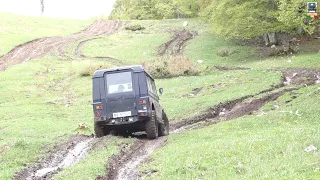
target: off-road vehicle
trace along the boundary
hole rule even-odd
[[[154,80],[151,76],[145,69],[143,66],[138,65],[136,66],[131,66],[100,70],[96,71],[93,76],[93,100],[94,122],[94,128],[96,136],[99,137],[109,134],[111,131],[116,132],[134,132],[145,131],[148,139],[155,139],[159,136],[165,136],[169,134],[169,122],[166,114],[159,103],[159,99]],[[164,91],[161,87],[159,90],[160,96]]]

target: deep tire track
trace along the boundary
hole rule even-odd
[[[122,61],[112,57],[106,56],[101,56],[89,57],[83,54],[81,50],[85,44],[89,42],[97,39],[101,39],[102,38],[100,35],[99,37],[95,37],[84,40],[80,42],[74,52],[74,55],[78,57],[86,58],[90,58],[100,60],[112,61],[116,62],[121,63]],[[121,25],[120,23],[113,27],[111,31],[104,34],[104,35],[108,34],[112,34],[116,32],[120,29],[120,27],[124,25],[127,22],[121,22]]]
[[[51,52],[59,51],[58,52],[60,56],[64,56],[64,49],[71,43],[79,41],[81,39],[85,38],[85,39],[99,36],[105,34],[111,34],[116,32],[121,26],[121,21],[96,21],[85,29],[77,33],[68,36],[54,37],[46,37],[33,40],[17,46],[10,51],[6,54],[0,57],[0,71],[4,70],[8,67],[13,65],[27,62],[32,59],[41,57]]]
[[[194,37],[199,34],[195,31],[190,31],[185,29],[183,30],[175,31],[173,37],[168,41],[160,46],[158,50],[158,55],[161,56],[168,54],[169,55],[182,55],[188,41],[194,38]]]
[[[85,158],[89,150],[93,148],[95,145],[101,141],[101,139],[93,138],[92,136],[80,135],[74,135],[65,143],[63,143],[56,146],[54,151],[49,153],[46,157],[42,159],[38,162],[23,169],[20,172],[16,173],[13,179],[18,180],[24,180],[45,179],[49,179],[55,174],[67,167],[72,166],[77,163],[84,158]]]

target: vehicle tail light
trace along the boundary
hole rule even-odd
[[[139,100],[139,104],[147,104],[147,101],[145,100]]]
[[[103,105],[97,105],[96,108],[97,110],[101,110],[105,108],[104,107]]]

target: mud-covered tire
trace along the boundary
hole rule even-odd
[[[96,138],[97,137],[102,137],[109,134],[110,132],[107,127],[100,125],[99,125],[96,123],[94,123],[94,129]]]
[[[148,139],[156,139],[158,136],[158,123],[156,119],[155,111],[154,110],[151,112],[151,116],[149,120],[147,121],[146,121],[145,125],[145,129],[147,136]]]
[[[159,136],[165,136],[169,135],[169,121],[165,112],[164,111],[162,115],[163,119],[164,124],[163,122],[163,124],[159,124]]]

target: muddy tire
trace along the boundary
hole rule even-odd
[[[148,139],[156,139],[158,136],[158,122],[156,121],[156,117],[154,109],[151,113],[151,116],[149,120],[147,121],[146,121],[145,125],[145,129],[147,136]]]
[[[94,123],[94,129],[96,138],[97,137],[102,137],[109,134],[110,132],[107,127],[99,125],[96,123]]]
[[[159,124],[159,136],[165,136],[169,135],[169,121],[165,112],[164,111],[162,116],[163,118],[163,122],[164,122],[163,124]]]

